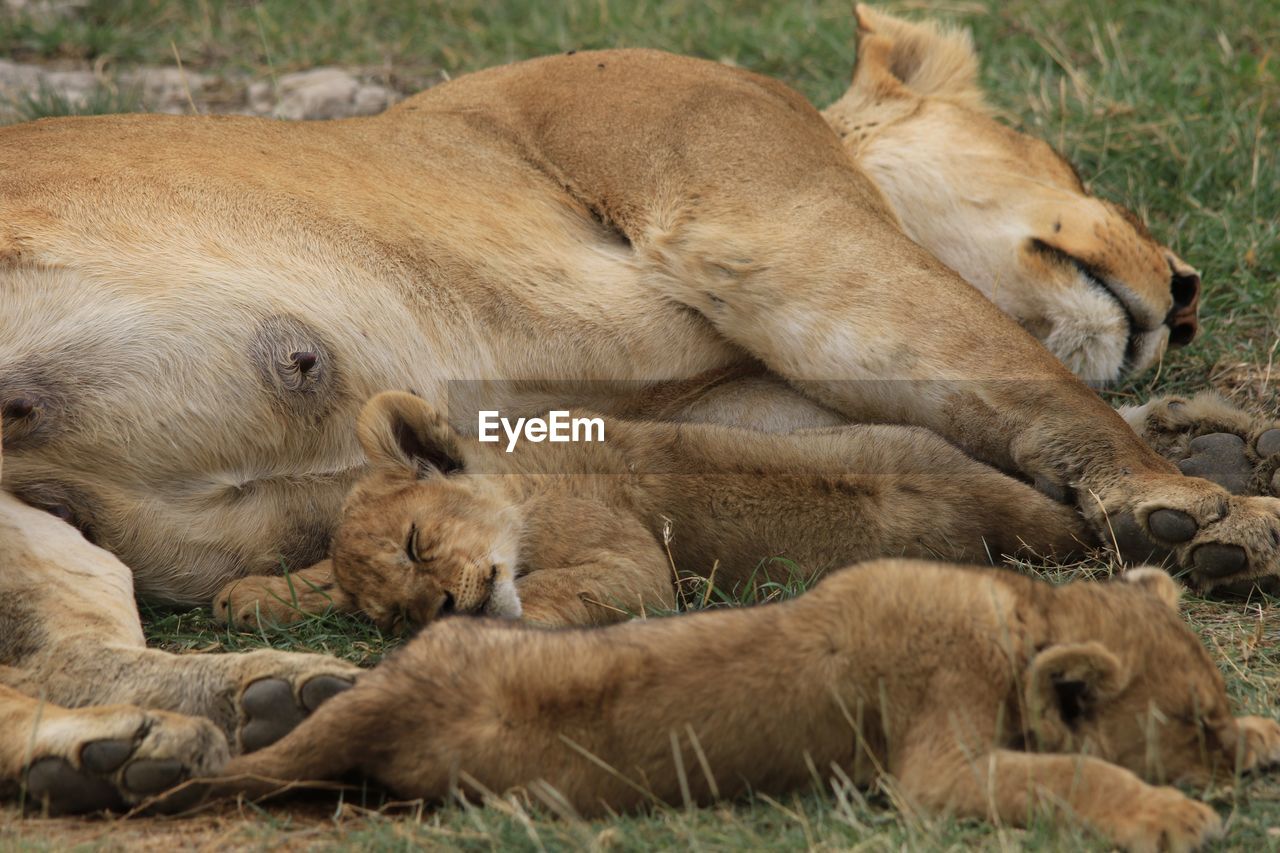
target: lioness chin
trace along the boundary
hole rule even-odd
[[[357,770],[407,797],[441,800],[456,788],[477,796],[521,790],[562,810],[593,815],[663,803],[705,803],[750,791],[775,794],[830,778],[888,785],[909,808],[1022,824],[1043,809],[1079,821],[1126,849],[1184,851],[1218,835],[1222,824],[1212,809],[1158,783],[1220,781],[1280,759],[1280,724],[1257,717],[1232,717],[1221,674],[1177,613],[1178,585],[1158,569],[1136,570],[1117,581],[1054,586],[1008,572],[884,559],[835,573],[794,601],[762,607],[704,612],[588,630],[544,631],[492,620],[452,618],[437,622],[276,745],[228,764],[220,790],[266,794],[291,781],[333,779]]]

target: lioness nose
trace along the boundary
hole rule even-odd
[[[1193,340],[1198,330],[1198,310],[1201,286],[1200,276],[1193,274],[1180,274],[1174,271],[1171,282],[1171,291],[1173,298],[1173,305],[1164,323],[1170,328],[1169,342],[1171,346],[1184,346]]]

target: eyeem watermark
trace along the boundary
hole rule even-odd
[[[481,410],[478,414],[478,435],[481,442],[496,443],[500,441],[499,428],[506,435],[506,452],[510,453],[521,439],[537,443],[545,441],[556,442],[601,442],[605,441],[604,420],[598,417],[571,417],[568,410],[550,410],[547,417],[517,418],[514,423],[493,410]]]

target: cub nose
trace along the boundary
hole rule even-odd
[[[1175,347],[1187,345],[1194,339],[1198,330],[1198,310],[1201,287],[1201,278],[1196,273],[1180,273],[1174,270],[1171,281],[1171,291],[1173,299],[1173,305],[1164,322],[1170,329],[1169,344]]]

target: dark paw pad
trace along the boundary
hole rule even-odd
[[[134,751],[134,742],[126,740],[104,740],[88,743],[81,751],[81,765],[87,770],[103,775],[112,773],[122,765]]]
[[[1257,453],[1264,458],[1280,453],[1280,429],[1271,429],[1262,433],[1257,440],[1255,446]]]
[[[109,781],[87,771],[74,768],[70,763],[60,758],[45,758],[34,763],[27,771],[25,784],[28,810],[45,811],[50,815],[79,814],[107,810],[121,810],[125,804],[115,786]]]
[[[1230,433],[1213,433],[1194,438],[1189,444],[1190,456],[1177,464],[1183,474],[1210,480],[1234,494],[1241,494],[1248,489],[1254,473],[1254,466],[1246,454],[1246,442],[1240,437]],[[1258,444],[1263,445],[1260,437]]]
[[[1148,537],[1135,517],[1128,514],[1120,514],[1111,518],[1110,530],[1114,537],[1116,547],[1125,560],[1135,563],[1147,563],[1166,564],[1172,562],[1172,552],[1154,542]]]
[[[306,712],[295,700],[292,687],[286,680],[268,678],[254,682],[247,687],[242,698],[242,706],[245,716],[245,724],[241,731],[241,745],[244,752],[252,752],[270,745],[286,735],[305,718]]]
[[[1180,543],[1192,539],[1198,531],[1198,526],[1194,518],[1187,514],[1178,510],[1168,509],[1160,509],[1149,513],[1147,520],[1148,528],[1159,539],[1167,542]]]
[[[331,676],[318,676],[307,682],[301,690],[301,697],[304,708],[309,712],[315,711],[322,704],[338,694],[350,689],[354,685],[351,681]]]
[[[1192,556],[1197,571],[1202,575],[1213,578],[1220,578],[1240,573],[1247,567],[1248,559],[1245,550],[1237,545],[1214,543],[1209,543],[1196,548]]]
[[[152,760],[142,759],[131,763],[123,773],[123,785],[132,793],[143,795],[155,794],[168,789],[179,783],[185,775],[184,767],[179,761],[171,759]]]

